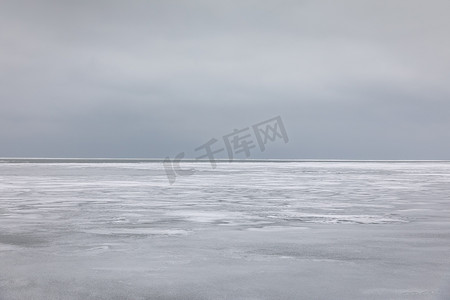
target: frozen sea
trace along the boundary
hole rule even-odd
[[[220,162],[215,170],[207,163],[183,163],[182,168],[195,168],[195,175],[176,178],[176,183],[170,186],[161,162],[126,161],[2,160],[0,164],[0,300],[35,299],[234,299],[450,299],[450,162],[316,162],[308,161],[286,162]]]

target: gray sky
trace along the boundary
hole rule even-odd
[[[194,149],[212,138],[221,139],[223,135],[281,114],[290,140],[286,145],[280,140],[267,145],[266,153],[254,149],[251,158],[416,159],[450,159],[450,17],[450,1],[383,0],[299,1],[82,1],[0,0],[0,157],[172,157],[184,150],[189,158],[197,155]]]

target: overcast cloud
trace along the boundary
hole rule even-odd
[[[251,158],[426,159],[450,159],[450,32],[450,1],[381,0],[301,1],[35,1],[0,0],[0,157],[172,157],[184,150],[189,157],[195,157],[194,149],[214,137],[218,139],[236,128],[242,128],[281,114],[290,139],[288,145],[279,140],[262,153],[254,151]]]

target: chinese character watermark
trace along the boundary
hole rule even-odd
[[[261,152],[265,152],[267,142],[273,142],[279,139],[284,141],[284,143],[288,143],[289,139],[281,117],[277,116],[268,120],[240,129],[235,129],[230,133],[223,136],[222,138],[225,148],[214,144],[220,143],[216,138],[212,138],[204,144],[194,149],[202,154],[196,157],[194,161],[201,161],[208,160],[213,170],[217,167],[215,155],[221,152],[226,151],[228,159],[231,163],[236,155],[242,155],[249,159],[252,150],[258,146]],[[195,173],[195,169],[182,169],[180,166],[181,160],[185,157],[185,152],[181,152],[172,160],[168,157],[162,162],[168,179],[171,186],[175,181],[177,176],[189,176]]]

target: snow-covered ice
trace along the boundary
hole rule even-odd
[[[196,168],[193,176],[178,177],[174,185],[169,185],[161,162],[145,162],[23,163],[4,160],[0,165],[0,299],[303,299],[450,299],[450,162],[220,162],[215,170],[207,163],[184,163],[182,168]]]

